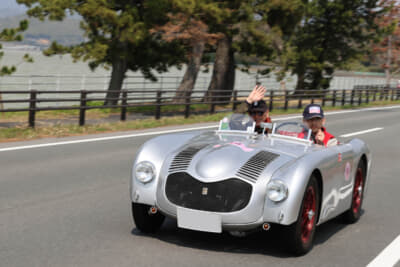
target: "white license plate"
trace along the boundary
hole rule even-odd
[[[178,227],[188,229],[209,232],[220,233],[222,232],[221,221],[221,216],[210,212],[194,210],[182,208],[177,207],[177,217]]]

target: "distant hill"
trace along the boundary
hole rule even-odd
[[[46,43],[49,43],[53,41],[56,41],[64,45],[68,45],[75,44],[79,43],[83,41],[83,32],[79,26],[80,20],[76,18],[68,18],[64,20],[59,22],[51,21],[45,21],[43,22],[37,19],[33,18],[29,18],[25,15],[19,15],[5,18],[0,18],[0,29],[5,28],[15,27],[19,25],[19,21],[25,19],[29,19],[29,26],[28,30],[24,32],[24,41],[21,43],[42,46],[46,46]]]

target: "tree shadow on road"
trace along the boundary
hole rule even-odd
[[[286,258],[293,257],[292,253],[287,252],[285,241],[282,234],[283,227],[277,225],[273,225],[270,231],[266,232],[261,230],[247,235],[246,237],[235,237],[226,232],[219,234],[195,231],[178,228],[175,220],[167,218],[164,223],[161,229],[156,234],[144,234],[135,228],[130,233],[137,236],[146,236],[150,238],[156,238],[164,242],[171,243],[175,245],[180,246],[204,250],[233,253],[258,254],[268,255],[279,258]],[[330,238],[347,227],[339,217],[323,224],[317,227],[314,243],[317,247],[329,241]]]

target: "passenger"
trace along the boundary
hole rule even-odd
[[[328,132],[324,126],[326,120],[324,116],[323,110],[320,105],[316,104],[310,104],[306,106],[303,112],[303,121],[308,127],[312,132],[311,137],[314,143],[317,144],[326,146],[337,145],[338,142],[334,136]],[[304,133],[303,136],[298,137],[304,137]]]
[[[248,113],[254,120],[256,124],[255,131],[262,134],[263,128],[259,127],[262,122],[271,123],[271,119],[269,116],[269,111],[268,107],[266,103],[262,98],[266,92],[266,88],[261,85],[256,85],[252,91],[246,99],[244,103],[239,106],[237,112],[242,113],[248,112]],[[265,131],[268,132],[268,129]]]

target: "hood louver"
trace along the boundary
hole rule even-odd
[[[169,170],[170,173],[180,171],[184,171],[186,170],[195,154],[208,145],[209,144],[200,144],[202,145],[190,146],[184,149],[176,155],[172,162],[170,167]]]
[[[261,173],[269,163],[279,156],[278,154],[273,153],[265,151],[260,151],[255,155],[248,160],[239,170],[236,176],[247,180],[251,182],[256,182],[258,178]]]

